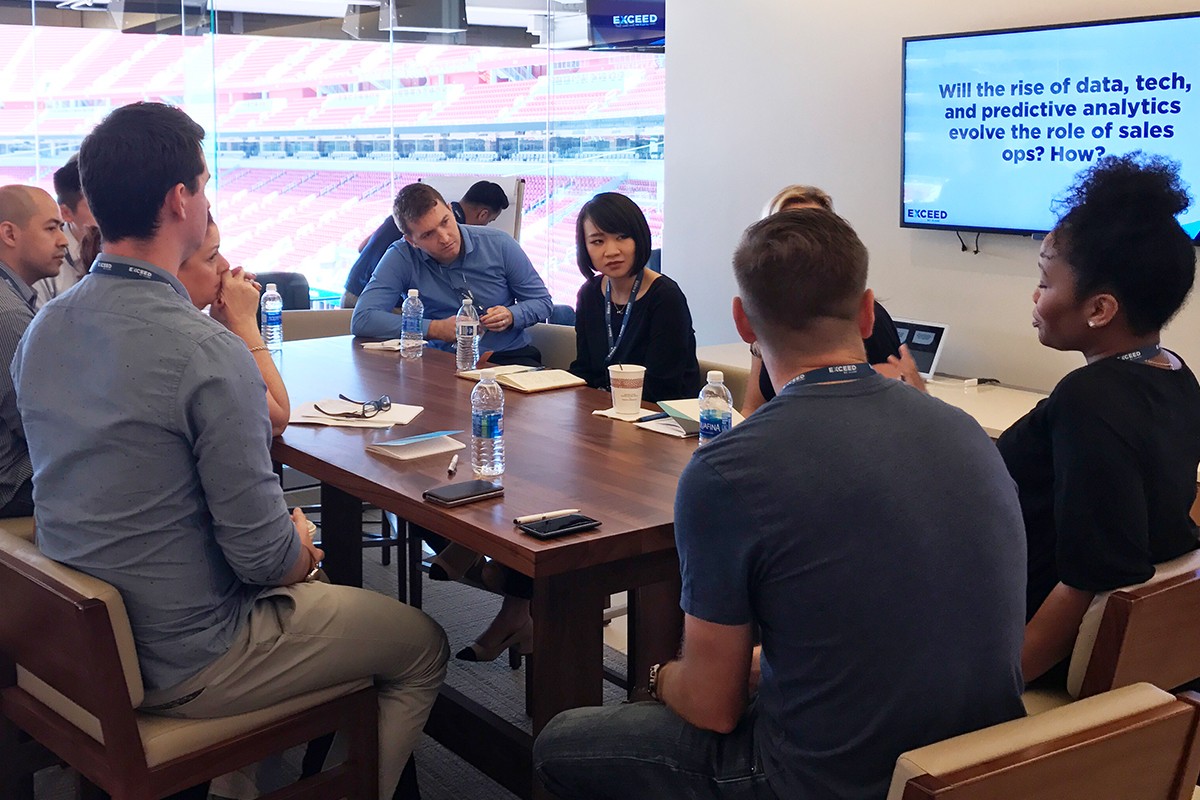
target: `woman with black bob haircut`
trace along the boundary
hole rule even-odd
[[[581,208],[576,225],[577,265],[587,281],[578,291],[576,309],[577,355],[569,370],[596,388],[609,389],[608,366],[614,364],[636,364],[646,367],[643,400],[653,401],[695,397],[702,388],[692,320],[685,296],[675,281],[646,267],[651,254],[651,233],[643,211],[626,195],[609,192],[596,195]]]
[[[997,444],[1019,491],[1028,541],[1027,622],[1022,664],[1025,680],[1061,686],[1080,623],[1095,594],[1150,580],[1157,565],[1197,549],[1197,530],[1188,513],[1196,494],[1197,465],[1200,460],[1200,384],[1180,357],[1160,346],[1160,330],[1181,308],[1195,281],[1194,246],[1175,218],[1191,203],[1174,161],[1138,152],[1104,158],[1082,174],[1060,204],[1066,211],[1043,242],[1039,256],[1040,279],[1033,296],[1033,323],[1043,346],[1082,353],[1088,363],[1063,377],[1050,396],[1004,433]]]

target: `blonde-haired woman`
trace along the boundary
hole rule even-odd
[[[877,301],[874,305],[875,321],[871,336],[864,340],[868,361],[874,365],[887,365],[883,371],[894,377],[900,377],[895,367],[889,366],[889,358],[901,356],[901,344],[892,319],[884,307]],[[790,210],[804,208],[821,208],[833,212],[833,202],[830,196],[818,187],[796,184],[781,189],[764,207],[763,217]],[[776,392],[755,345],[751,345],[751,367],[741,412],[745,417],[774,397]]]

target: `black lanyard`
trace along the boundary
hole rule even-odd
[[[837,365],[811,370],[801,373],[784,385],[782,391],[794,385],[817,385],[826,383],[852,381],[868,377],[875,372],[869,363],[864,362],[855,364]]]
[[[98,256],[88,272],[92,273],[128,279],[141,280],[164,283],[175,289],[175,285],[167,278],[153,271],[141,267],[115,262],[107,261]]]
[[[1162,352],[1162,348],[1158,343],[1147,348],[1142,348],[1119,355],[1115,356],[1118,360],[1136,362],[1146,362],[1156,357]]]
[[[605,326],[609,348],[605,361],[606,365],[610,363],[625,333],[641,284],[645,270],[638,272],[634,282],[629,300],[624,312],[620,329],[615,341],[613,336],[611,315],[612,307],[611,297],[612,279],[610,278],[605,290]]]

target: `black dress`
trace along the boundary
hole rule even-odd
[[[877,364],[886,362],[890,356],[899,356],[900,341],[893,320],[881,304],[877,300],[874,304],[875,319],[871,335],[864,342],[868,364]],[[760,370],[759,387],[765,401],[769,401],[777,395],[765,367]]]
[[[1146,581],[1153,576],[1155,564],[1182,556],[1198,547],[1196,527],[1188,516],[1196,493],[1197,464],[1200,460],[1200,385],[1186,365],[1174,371],[1108,357],[1073,371],[1059,383],[1052,393],[1002,435],[997,444],[1018,489],[1028,543],[1027,618],[1031,618],[1058,582],[1086,592],[1100,592]]]
[[[608,368],[610,364],[635,364],[647,367],[642,399],[650,402],[696,397],[703,386],[697,361],[695,336],[686,299],[677,283],[660,274],[633,304],[625,331],[611,359],[605,360],[609,347],[606,327],[604,294],[601,288],[603,276],[597,274],[582,286],[577,295],[576,318],[577,356],[569,370],[595,388],[609,389]],[[624,316],[614,308],[611,313],[613,342],[617,341]]]

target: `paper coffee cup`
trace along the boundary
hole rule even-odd
[[[618,414],[637,414],[641,409],[641,402],[646,369],[644,366],[628,364],[617,364],[608,366],[614,409]]]

